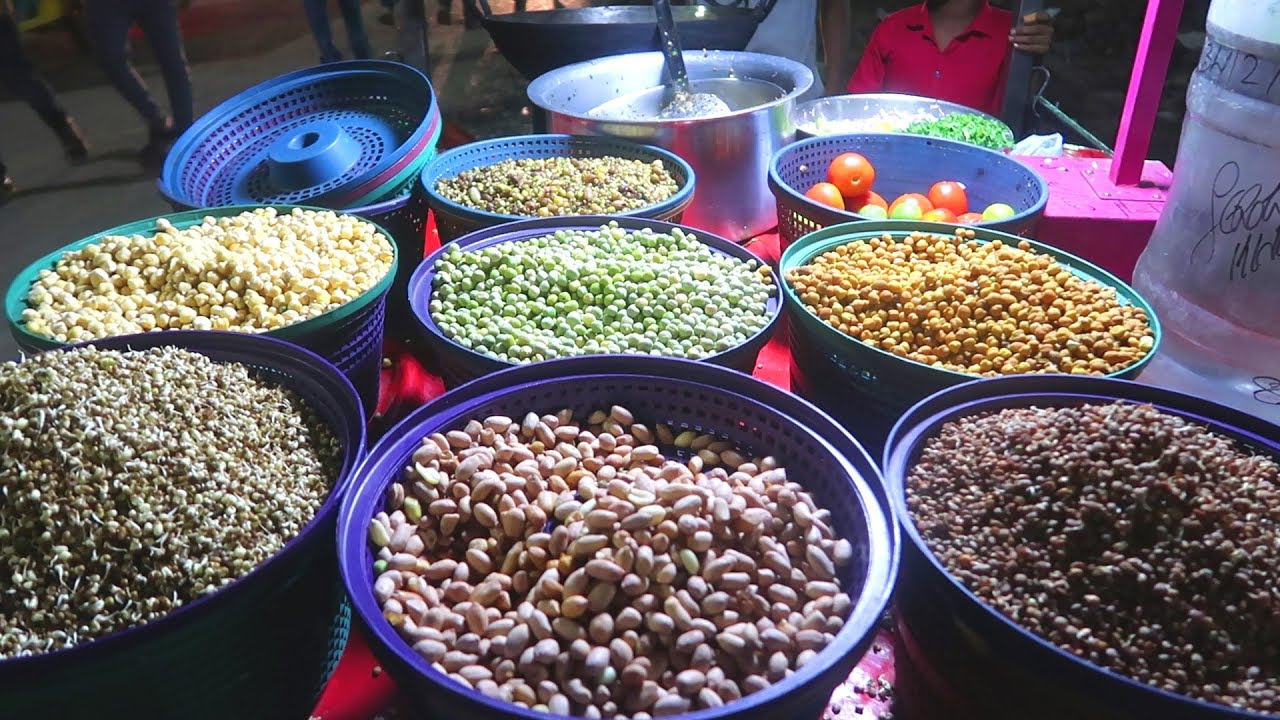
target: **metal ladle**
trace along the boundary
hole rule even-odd
[[[723,99],[711,93],[692,93],[670,0],[653,0],[666,68],[671,81],[664,89],[664,99],[659,117],[663,119],[698,118],[729,114],[731,109]]]

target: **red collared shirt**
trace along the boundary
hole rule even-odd
[[[968,28],[941,50],[937,46],[930,17],[924,3],[891,14],[876,27],[858,66],[846,88],[851,93],[898,92],[935,98],[960,104],[995,115],[1000,114],[1007,72],[1007,62],[1013,15],[1008,11],[992,7],[986,2]]]

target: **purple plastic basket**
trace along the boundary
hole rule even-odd
[[[933,184],[942,181],[958,181],[965,184],[971,210],[978,211],[997,201],[1011,205],[1017,214],[1005,220],[981,223],[977,226],[1018,235],[1029,233],[1043,214],[1048,199],[1049,187],[1032,168],[1005,154],[956,141],[912,135],[871,133],[822,136],[797,142],[780,149],[771,160],[768,183],[777,201],[781,251],[803,235],[833,225],[869,219],[850,211],[838,210],[812,201],[803,194],[816,183],[827,181],[827,167],[840,153],[855,152],[865,155],[877,170],[873,189],[889,202],[906,193],[927,193]]]
[[[1059,375],[1027,375],[974,381],[939,392],[915,405],[895,426],[883,459],[894,514],[905,536],[899,585],[895,597],[898,622],[909,642],[899,667],[900,701],[907,703],[926,697],[943,698],[951,718],[1035,718],[1049,720],[1160,718],[1164,720],[1233,720],[1276,718],[1214,705],[1167,692],[1101,669],[1032,634],[982,601],[945,570],[918,532],[906,506],[905,478],[925,444],[946,423],[964,417],[1016,407],[1044,407],[1124,401],[1145,403],[1195,421],[1262,454],[1280,458],[1280,428],[1253,416],[1189,395],[1125,380]]]
[[[0,661],[0,695],[4,717],[27,718],[129,717],[134,718],[278,719],[306,717],[338,662],[348,637],[350,613],[336,568],[332,539],[338,508],[365,453],[365,416],[352,384],[326,360],[296,345],[263,336],[226,332],[170,331],[97,340],[86,345],[119,350],[174,346],[218,360],[248,365],[262,377],[294,390],[329,424],[342,446],[341,468],[330,494],[310,523],[278,553],[245,577],[209,596],[191,603],[154,622],[69,649],[35,657]]]
[[[455,247],[467,251],[478,251],[501,243],[522,241],[549,235],[561,230],[595,230],[611,222],[626,230],[648,229],[668,233],[676,229],[692,234],[715,252],[744,260],[767,265],[748,250],[723,238],[685,226],[650,219],[612,216],[574,216],[522,221],[478,230],[442,247],[424,260],[414,272],[408,286],[409,303],[419,328],[419,334],[435,360],[435,367],[448,387],[452,388],[481,376],[515,366],[466,347],[447,337],[435,322],[429,309],[437,261]],[[767,302],[769,321],[761,330],[741,344],[726,351],[709,356],[701,361],[751,373],[754,369],[759,352],[767,344],[782,316],[782,300],[779,292]],[[780,287],[776,275],[773,286]]]
[[[886,520],[881,483],[867,454],[834,421],[807,403],[743,374],[703,363],[659,357],[614,355],[568,358],[512,368],[470,383],[417,410],[388,433],[372,451],[342,509],[339,524],[339,562],[355,612],[369,633],[371,647],[413,701],[440,717],[514,718],[541,719],[546,715],[516,707],[466,689],[434,671],[386,622],[372,593],[374,557],[367,544],[367,525],[384,500],[387,486],[399,478],[407,460],[428,433],[462,426],[469,418],[571,407],[579,411],[621,403],[645,420],[717,434],[744,446],[775,454],[787,465],[793,478],[802,478],[832,512],[838,533],[855,543],[855,559],[843,577],[856,606],[834,643],[793,676],[767,690],[724,707],[680,715],[690,720],[718,718],[818,718],[835,687],[844,680],[867,648],[890,595],[897,564],[897,530]]]

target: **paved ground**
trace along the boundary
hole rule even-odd
[[[34,62],[57,89],[88,135],[92,148],[92,161],[81,167],[67,167],[55,140],[24,104],[0,101],[0,150],[22,192],[0,211],[0,288],[29,262],[87,234],[128,221],[157,215],[170,210],[154,190],[154,178],[141,172],[132,156],[145,141],[145,131],[132,111],[105,82],[95,64],[64,33],[33,34],[29,39]],[[302,15],[300,0],[194,0],[183,17],[199,115],[221,101],[254,84],[314,63],[318,56]],[[525,132],[530,129],[522,78],[497,54],[484,30],[463,30],[460,0],[454,0],[456,20],[452,26],[432,26],[433,81],[446,115],[481,137]],[[1090,64],[1088,55],[1071,56],[1073,41],[1065,35],[1054,62],[1064,70],[1055,74],[1056,98],[1062,98],[1067,111],[1105,139],[1112,139],[1128,70],[1113,58]],[[1171,110],[1161,115],[1152,154],[1171,163],[1180,121],[1180,99],[1185,84],[1170,89]],[[854,3],[852,57],[858,57],[878,16],[877,3]],[[381,8],[372,0],[365,0],[365,20],[376,52],[393,49],[394,31],[376,21]],[[136,45],[140,70],[160,98],[163,88],[144,41]],[[0,360],[17,354],[7,331],[0,331]],[[515,0],[488,0],[496,13],[510,11]],[[554,0],[527,0],[529,10],[550,8]],[[334,31],[341,47],[346,36],[335,11]],[[883,0],[878,4],[893,10],[908,0]],[[565,0],[569,6],[585,4],[588,0]]]

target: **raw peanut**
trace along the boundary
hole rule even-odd
[[[382,570],[374,589],[387,618],[416,650],[450,677],[489,696],[550,713],[592,717],[652,718],[719,706],[783,680],[833,640],[854,602],[841,588],[835,568],[852,561],[853,545],[833,535],[831,517],[769,456],[754,460],[709,432],[637,425],[628,410],[615,408],[579,418],[572,413],[526,414],[518,425],[502,414],[467,423],[466,429],[426,440],[417,453],[425,463],[387,491],[387,509],[371,520],[369,538]],[[662,449],[674,445],[698,453],[686,462],[664,459]]]

